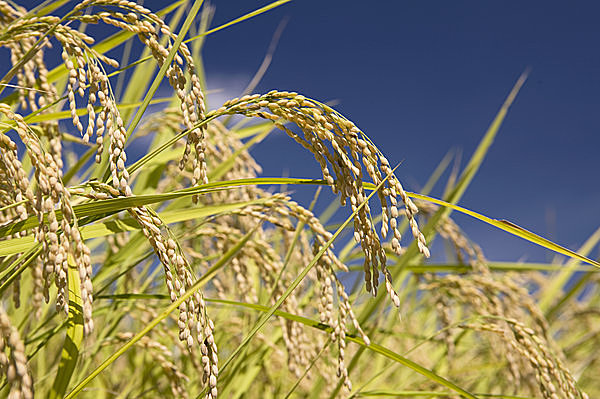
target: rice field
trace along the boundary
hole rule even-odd
[[[207,94],[201,49],[212,33],[282,6],[286,1],[276,1],[221,26],[211,25],[212,7],[200,1],[179,0],[157,11],[127,0],[48,1],[31,10],[0,0],[0,44],[10,52],[10,64],[0,83],[0,396],[11,398],[199,398],[361,398],[365,397],[454,398],[592,398],[600,396],[599,361],[594,349],[600,347],[599,261],[588,258],[600,240],[600,228],[579,249],[566,248],[508,221],[458,206],[527,77],[526,71],[512,88],[466,165],[447,181],[439,181],[451,161],[443,159],[422,192],[407,191],[383,152],[352,119],[325,102],[291,91],[250,92],[210,109],[205,104]],[[485,248],[468,238],[452,217],[457,213],[467,214],[492,229],[499,229],[561,255],[554,263],[493,262],[485,258]],[[268,135],[281,134],[312,155],[322,174],[308,177],[266,177],[251,152]],[[314,198],[309,204],[296,202],[291,188],[309,189]],[[444,242],[447,252],[435,262],[430,261],[434,240]],[[314,212],[324,192],[335,195],[325,212]],[[97,39],[86,33],[94,24],[111,33]],[[443,199],[429,196],[434,185],[446,185]],[[170,95],[161,96],[168,81]]]

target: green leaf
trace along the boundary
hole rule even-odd
[[[572,259],[563,266],[558,274],[552,277],[549,283],[541,288],[541,293],[539,303],[540,309],[546,313],[546,317],[550,319],[554,317],[560,309],[584,287],[597,270],[591,271],[587,270],[586,273],[578,275],[574,282],[571,280],[574,275],[581,270],[578,260]],[[600,240],[600,228],[598,228],[586,241],[581,247],[578,252],[582,254],[586,254],[590,253]],[[566,294],[562,291],[568,287]],[[554,304],[552,303],[559,298],[558,302]]]
[[[73,207],[75,213],[78,218],[90,216],[96,216],[104,214],[110,215],[129,208],[158,203],[199,194],[204,194],[225,189],[229,189],[240,186],[253,185],[288,184],[310,185],[315,184],[321,185],[325,183],[321,180],[309,179],[275,178],[249,178],[209,183],[205,185],[200,185],[168,193],[141,195],[125,197],[121,197],[78,204]],[[16,233],[29,229],[35,228],[38,224],[37,216],[32,216],[23,221],[13,222],[7,225],[0,227],[0,239]],[[62,211],[56,211],[56,217],[59,222],[62,220]],[[0,248],[6,247],[4,241],[0,241]],[[44,217],[47,223],[47,216]]]
[[[203,218],[233,211],[251,205],[262,204],[269,200],[267,197],[255,200],[236,203],[203,206],[189,209],[188,208],[177,210],[167,211],[160,213],[161,219],[167,224],[180,222],[199,218]],[[85,240],[115,234],[120,232],[140,230],[139,224],[131,217],[126,218],[94,223],[80,227],[81,234]],[[36,244],[33,235],[22,237],[6,240],[0,241],[0,256],[8,256],[30,250]],[[76,212],[77,217],[90,216],[87,212]]]
[[[192,195],[206,193],[220,189],[248,185],[266,185],[273,184],[326,185],[326,181],[315,179],[287,178],[253,178],[211,183],[168,193],[115,198],[87,203],[74,206],[75,214],[79,217],[90,216],[107,213],[115,213],[125,209],[174,199]],[[468,215],[511,234],[548,249],[600,268],[600,263],[553,242],[506,220],[493,219],[484,215],[460,206],[435,198],[411,192],[406,193],[410,197],[431,202],[446,208]],[[0,229],[0,238],[37,226],[37,217],[31,217],[24,221],[14,222]],[[10,246],[17,245],[19,239],[0,241],[0,255],[19,253],[10,250]],[[371,183],[363,183],[366,189],[374,190],[375,186]],[[57,211],[57,220],[62,220],[62,214]]]
[[[289,2],[292,0],[278,0],[265,6],[258,9],[217,27],[207,31],[188,40],[191,41],[201,37],[206,36],[236,24],[242,22],[255,16],[259,15],[279,6]]]
[[[63,397],[65,393],[74,370],[77,363],[83,339],[83,304],[80,289],[80,281],[78,268],[73,258],[69,254],[68,260],[69,314],[67,332],[63,346],[61,358],[55,379],[50,394],[51,399],[59,398]]]
[[[528,230],[525,229],[507,220],[499,220],[490,218],[486,216],[462,207],[435,198],[414,193],[407,193],[410,197],[427,201],[462,213],[473,217],[488,224],[528,241],[553,251],[570,257],[577,260],[585,262],[594,266],[600,268],[600,263],[584,256],[567,248],[561,246]]]
[[[42,250],[41,244],[37,243],[19,251],[20,252],[24,252],[8,267],[0,274],[0,281],[2,281],[2,285],[0,285],[0,297],[4,293],[17,277],[28,267],[31,262],[35,260]]]

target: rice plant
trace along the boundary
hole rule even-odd
[[[179,1],[154,12],[129,0],[48,1],[31,10],[0,0],[0,44],[8,50],[11,64],[0,83],[0,177],[0,360],[2,397],[103,397],[309,398],[408,397],[588,398],[600,395],[595,348],[600,347],[598,277],[599,263],[587,257],[600,238],[598,231],[575,252],[515,225],[456,205],[471,182],[526,76],[518,80],[463,172],[449,181],[443,200],[426,195],[450,162],[443,160],[422,193],[406,192],[385,155],[356,124],[327,104],[295,92],[273,90],[232,99],[213,109],[207,108],[200,44],[211,34],[286,3],[279,0],[221,26],[210,28],[212,8],[201,1]],[[452,212],[460,212],[567,257],[565,264],[492,263],[452,219]],[[309,178],[265,177],[250,151],[269,134],[284,134],[313,155],[323,174]],[[428,262],[432,240],[443,240],[452,250],[441,265]],[[312,204],[298,204],[286,188],[304,186],[315,190]],[[312,212],[322,190],[330,191],[336,198],[322,216]],[[93,24],[111,32],[98,40],[86,33]],[[158,90],[163,81],[170,85],[170,96],[158,98]],[[342,216],[343,222],[327,225],[332,215]]]

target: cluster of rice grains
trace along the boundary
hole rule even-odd
[[[240,224],[234,223],[230,219],[222,225],[217,218],[214,225],[202,227],[196,233],[214,239],[215,248],[204,247],[202,253],[224,252],[241,238],[246,218],[263,220],[272,224],[279,229],[260,230],[255,233],[257,237],[247,243],[233,259],[228,273],[214,281],[224,297],[227,292],[238,292],[242,299],[251,303],[257,303],[257,296],[250,266],[257,268],[259,276],[271,293],[271,305],[284,293],[288,282],[321,250],[332,236],[311,212],[284,195],[276,194],[267,197],[265,201],[236,210],[232,215],[238,215]],[[311,316],[313,312],[309,304],[317,303],[320,321],[332,327],[331,339],[337,343],[338,353],[337,375],[342,378],[347,388],[352,389],[344,361],[345,337],[348,330],[346,323],[348,317],[366,344],[370,341],[361,328],[351,307],[349,299],[335,272],[348,270],[331,249],[327,248],[317,263],[314,271],[308,274],[300,287],[283,302],[281,309],[289,313]],[[300,323],[290,321],[282,317],[280,321],[288,357],[287,361],[290,371],[299,376],[308,366],[324,343],[321,336],[310,336]],[[294,244],[292,240],[298,221],[307,226],[309,231],[301,230],[292,253],[295,257],[286,263],[269,242],[283,240],[283,253],[287,253]],[[337,312],[333,309],[337,295]],[[313,239],[313,244],[309,244],[309,233]],[[308,305],[299,305],[303,301]]]
[[[374,184],[381,187],[376,191],[382,208],[381,236],[385,239],[390,231],[392,233],[391,246],[394,253],[401,254],[400,235],[397,223],[399,212],[398,196],[404,204],[404,212],[421,253],[429,258],[429,252],[423,235],[420,231],[415,216],[419,209],[407,195],[399,181],[395,176],[388,161],[368,138],[354,124],[328,106],[293,92],[273,91],[263,95],[256,94],[230,100],[220,108],[207,114],[207,118],[228,114],[240,114],[252,117],[258,117],[273,121],[276,126],[314,155],[321,167],[323,178],[335,193],[339,195],[342,206],[349,200],[353,212],[358,211],[354,221],[354,238],[361,246],[365,255],[364,265],[366,290],[376,295],[379,282],[379,270],[383,275],[387,290],[395,305],[399,306],[399,299],[392,286],[391,276],[386,267],[386,256],[379,237],[373,225],[369,203],[358,209],[368,198],[363,187],[364,180],[363,165]],[[301,128],[304,138],[297,134],[286,126],[286,122],[290,122]]]
[[[113,185],[126,194],[132,194],[128,184],[129,177],[125,167],[126,157],[124,149],[126,133],[103,63],[115,68],[119,66],[118,62],[98,52],[88,45],[95,43],[93,38],[72,28],[57,17],[27,17],[23,11],[17,11],[1,0],[0,11],[4,11],[5,28],[3,38],[0,42],[10,48],[15,63],[23,58],[23,52],[32,52],[31,61],[24,63],[23,72],[18,72],[19,86],[26,88],[36,86],[36,77],[32,71],[37,70],[41,89],[38,101],[40,108],[56,101],[55,89],[47,83],[47,71],[43,63],[43,48],[51,45],[47,35],[53,35],[61,45],[63,62],[68,71],[67,96],[73,124],[83,136],[83,141],[88,142],[95,134],[98,150],[96,161],[101,162],[105,133],[110,139],[109,159]],[[85,0],[78,4],[64,19],[69,22],[76,21],[89,24],[102,22],[136,34],[142,43],[148,47],[160,66],[165,62],[172,47],[172,41],[165,47],[159,43],[159,32],[173,40],[175,36],[161,19],[147,9],[133,2],[114,0]],[[203,118],[204,108],[203,95],[190,52],[185,44],[181,44],[166,73],[181,102],[181,109],[185,126],[191,130],[182,165],[187,160],[192,145],[195,149],[194,168],[194,182],[207,182],[202,129],[191,129],[193,125]],[[88,124],[85,129],[77,113],[76,94],[83,98],[88,90],[87,105]],[[27,90],[29,103],[25,102],[24,88],[19,90],[22,105],[28,105],[35,112],[38,108],[34,90]],[[187,80],[183,67],[187,69],[192,88],[186,89]],[[60,148],[52,147],[56,159],[60,161]],[[42,42],[34,49],[37,38],[42,38]],[[100,112],[96,112],[95,104],[100,104]],[[25,38],[25,45],[20,41]]]
[[[149,242],[164,268],[167,290],[171,301],[175,302],[187,292],[194,284],[194,280],[190,265],[180,247],[175,240],[171,231],[150,207],[134,207],[128,209],[129,213],[142,228],[142,232]],[[203,372],[204,382],[209,382],[209,391],[206,397],[217,398],[218,355],[217,348],[214,338],[214,323],[208,316],[206,307],[202,293],[195,291],[192,296],[179,305],[179,317],[178,321],[179,333],[179,340],[186,343],[189,350],[195,343],[200,346],[202,354]],[[105,184],[94,183],[94,189],[88,193],[80,192],[82,194],[94,199],[117,198],[122,194],[115,188]]]
[[[175,36],[161,19],[147,9],[133,2],[116,0],[102,1],[87,0],[79,3],[62,19],[53,16],[35,17],[0,0],[0,44],[10,49],[12,61],[15,67],[21,108],[40,113],[50,112],[59,101],[55,88],[48,83],[48,71],[44,63],[44,48],[51,48],[51,37],[59,43],[63,62],[68,72],[66,91],[72,122],[86,143],[95,135],[97,148],[96,162],[102,162],[105,135],[109,137],[108,161],[113,190],[106,188],[92,199],[131,195],[125,152],[126,131],[118,110],[104,65],[116,68],[120,64],[89,47],[95,40],[70,26],[73,21],[89,24],[102,22],[135,33],[161,66],[169,54]],[[32,268],[34,279],[34,307],[38,308],[43,297],[48,301],[50,281],[53,275],[57,289],[56,308],[69,313],[68,277],[70,267],[75,267],[80,278],[85,334],[89,335],[93,330],[92,311],[92,269],[89,249],[84,242],[71,203],[71,195],[62,182],[63,170],[61,138],[56,121],[41,123],[37,126],[30,126],[6,104],[0,104],[0,111],[11,124],[0,135],[2,189],[2,206],[7,206],[0,214],[3,224],[37,215],[39,223],[34,234],[43,247],[36,266]],[[192,145],[195,151],[193,182],[207,182],[202,129],[191,127],[203,118],[204,109],[203,96],[189,49],[182,43],[166,73],[180,100],[184,126],[191,129],[183,163],[188,158]],[[174,242],[163,237],[160,231],[161,223],[144,208],[134,208],[129,211],[139,223],[165,267],[168,290],[173,301],[193,284],[189,268]],[[180,306],[180,338],[192,346],[194,331],[201,345],[206,379],[210,385],[208,397],[216,397],[217,351],[212,335],[213,325],[208,317],[200,293]],[[5,132],[11,128],[17,132],[34,169],[35,182],[30,181],[17,153],[18,146]],[[87,92],[87,126],[85,130],[77,110],[77,96],[84,98]],[[19,305],[18,287],[19,275],[14,276],[15,306]],[[159,43],[159,33],[168,38],[166,47]],[[187,78],[183,68],[187,68],[191,88],[186,88]]]
[[[70,194],[63,184],[61,178],[62,172],[52,156],[44,151],[38,137],[32,131],[21,116],[11,111],[8,105],[0,103],[0,113],[14,122],[14,127],[26,149],[35,170],[35,177],[37,184],[37,190],[35,198],[21,163],[17,160],[16,144],[3,134],[2,159],[7,184],[11,185],[16,200],[27,200],[26,205],[17,206],[18,219],[24,220],[31,215],[37,215],[39,222],[36,232],[36,240],[42,244],[42,252],[34,272],[36,287],[43,287],[43,295],[48,302],[50,278],[54,274],[57,290],[58,288],[56,308],[68,313],[69,307],[68,302],[67,277],[70,264],[77,267],[80,281],[85,331],[87,335],[93,330],[92,313],[92,287],[91,278],[92,270],[89,250],[83,241],[70,200]],[[34,296],[34,308],[39,306],[39,294]],[[61,211],[60,221],[57,216],[56,207]]]
[[[494,319],[490,319],[477,323],[466,323],[460,327],[476,331],[487,331],[498,335],[501,339],[505,343],[526,362],[525,370],[530,370],[535,374],[535,378],[525,382],[536,381],[539,390],[545,399],[558,399],[562,398],[575,399],[589,399],[588,395],[579,389],[575,379],[564,365],[549,341],[537,331],[514,319],[509,318],[501,321]]]
[[[78,85],[78,94],[83,97],[85,85],[89,83],[89,91],[87,109],[89,117],[87,129],[83,137],[86,142],[95,133],[98,146],[97,162],[99,162],[103,144],[103,134],[106,129],[110,140],[109,158],[113,186],[128,195],[132,194],[128,184],[129,176],[125,167],[126,157],[124,149],[127,134],[121,118],[105,72],[103,72],[100,60],[114,67],[118,66],[117,62],[94,51],[81,42],[75,44],[62,42],[63,46],[63,59],[69,72],[68,95],[73,122],[79,131],[83,133],[83,127],[76,114],[74,86]],[[176,38],[164,22],[149,10],[133,2],[125,1],[105,1],[85,0],[76,7],[70,18],[86,23],[96,23],[101,22],[135,33],[143,44],[149,48],[158,65],[162,67],[172,49],[172,41],[169,39],[166,47],[160,44],[159,32],[171,39]],[[194,124],[203,119],[204,109],[203,95],[190,52],[186,45],[182,43],[165,73],[179,98],[185,127],[190,130],[189,139],[180,168],[186,164],[192,145],[195,151],[193,184],[207,181],[204,157],[204,134],[201,128],[192,128]],[[81,13],[92,5],[102,7],[102,11],[91,14]],[[128,11],[126,14],[118,11],[107,11],[105,7],[115,7]],[[97,116],[93,108],[97,100],[102,107]],[[187,79],[183,68],[187,70],[192,87],[186,89]]]
[[[500,274],[491,272],[480,248],[467,239],[452,219],[445,217],[435,226],[440,235],[454,246],[459,263],[471,266],[472,271],[468,273],[440,275],[429,273],[424,274],[419,288],[430,293],[442,327],[437,335],[446,343],[446,356],[450,366],[460,356],[466,356],[456,348],[461,339],[457,329],[496,333],[490,337],[491,345],[478,345],[460,350],[473,350],[477,353],[476,357],[486,358],[482,353],[482,348],[487,347],[498,357],[506,359],[507,367],[501,368],[501,377],[488,382],[491,386],[500,388],[502,392],[541,394],[548,399],[568,398],[573,399],[587,399],[587,395],[578,388],[574,378],[562,362],[563,353],[550,336],[548,322],[527,290],[527,281],[521,276],[510,273]],[[428,216],[437,211],[437,206],[419,201],[419,209]],[[475,321],[457,322],[467,315],[476,315]]]
[[[3,307],[0,305],[0,369],[6,376],[11,389],[8,398],[13,399],[23,398],[24,399],[29,399],[33,398],[33,381],[27,366],[27,359],[24,345],[16,328],[10,324],[10,320]]]

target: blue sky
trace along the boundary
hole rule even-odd
[[[338,1],[293,1],[271,12],[209,37],[204,51],[208,78],[240,80],[250,77],[259,66],[281,18],[290,17],[269,69],[258,90],[282,89],[294,90],[318,99],[339,101],[336,107],[365,131],[393,162],[403,162],[397,173],[409,189],[418,190],[449,149],[461,150],[463,167],[519,75],[529,66],[532,70],[484,163],[460,204],[495,218],[505,218],[575,249],[600,225],[600,191],[597,156],[600,140],[600,29],[598,22],[600,3],[593,1],[566,2],[410,1],[378,2]],[[495,260],[547,260],[551,254],[482,224],[457,216],[470,237],[483,244],[486,255]],[[267,175],[280,175],[284,169],[294,176],[316,176],[319,172],[309,156],[300,157],[294,144],[283,137],[269,141],[255,152]],[[215,26],[267,2],[216,1]],[[442,185],[434,194],[441,195]]]
[[[359,126],[373,140],[393,163],[403,162],[397,173],[407,188],[417,192],[445,154],[451,149],[461,152],[463,168],[518,76],[529,66],[530,76],[514,103],[484,164],[459,204],[495,218],[507,219],[575,250],[600,224],[600,191],[597,156],[600,145],[600,28],[598,22],[600,3],[596,1],[561,2],[555,1],[382,1],[378,2],[297,0],[208,37],[203,54],[209,87],[224,90],[220,95],[238,96],[259,66],[281,19],[289,18],[270,66],[256,91],[293,90],[322,101],[335,100],[336,108]],[[268,176],[320,177],[319,169],[312,156],[281,134],[270,138],[253,151]],[[548,260],[551,254],[466,217],[455,216],[471,238],[482,244],[488,257],[495,260]],[[269,3],[268,1],[215,0],[214,27]],[[153,0],[144,3],[156,11],[169,2]],[[433,194],[440,197],[443,184]],[[20,2],[28,6],[40,1]]]

